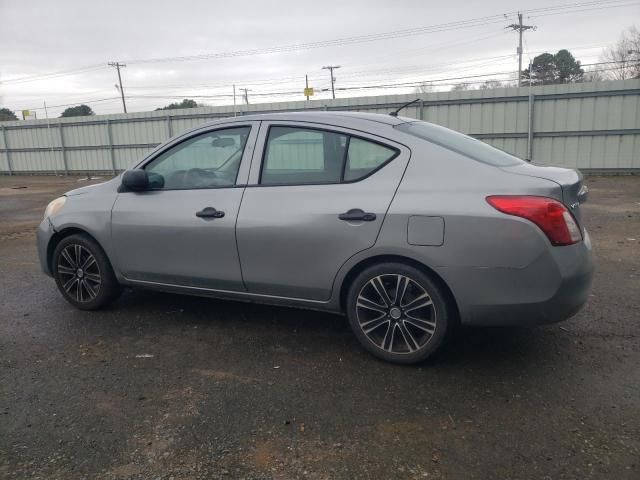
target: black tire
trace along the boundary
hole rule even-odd
[[[53,252],[51,268],[57,285],[64,298],[73,306],[82,310],[95,310],[105,307],[120,295],[122,288],[116,278],[107,256],[98,243],[86,234],[74,234],[62,239]]]
[[[405,264],[392,262],[375,265],[367,268],[357,275],[350,287],[347,298],[346,311],[352,331],[365,349],[377,357],[386,361],[402,364],[411,364],[423,361],[435,353],[441,346],[452,323],[453,309],[443,288],[428,275],[420,270]],[[386,300],[380,292],[383,287],[386,292]]]

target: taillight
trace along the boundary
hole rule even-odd
[[[524,218],[536,224],[546,235],[553,245],[558,246],[574,244],[582,240],[580,229],[571,213],[562,203],[554,199],[540,196],[489,196],[485,199],[492,206],[503,213]]]

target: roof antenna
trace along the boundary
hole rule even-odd
[[[421,98],[416,98],[416,99],[409,102],[401,106],[397,109],[388,114],[394,117],[397,117],[399,112],[410,105],[411,105],[421,100],[419,99]]]

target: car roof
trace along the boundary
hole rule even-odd
[[[208,123],[207,125],[213,125],[234,121],[267,121],[271,120],[280,121],[295,121],[353,126],[366,126],[367,123],[374,122],[378,124],[394,126],[406,122],[406,119],[401,119],[387,114],[383,114],[343,111],[294,111],[292,112],[276,112],[244,115],[236,117],[229,117]]]

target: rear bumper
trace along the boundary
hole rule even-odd
[[[593,275],[594,267],[590,238],[585,229],[583,241],[574,245],[563,247],[551,247],[535,261],[523,268],[468,268],[463,271],[455,271],[445,268],[438,271],[454,292],[463,324],[482,326],[524,326],[548,324],[566,320],[578,312],[588,299]]]
[[[56,233],[49,219],[45,218],[39,226],[36,235],[37,243],[37,247],[41,269],[46,275],[52,276],[52,272],[50,270],[48,262],[48,247],[50,239]]]

